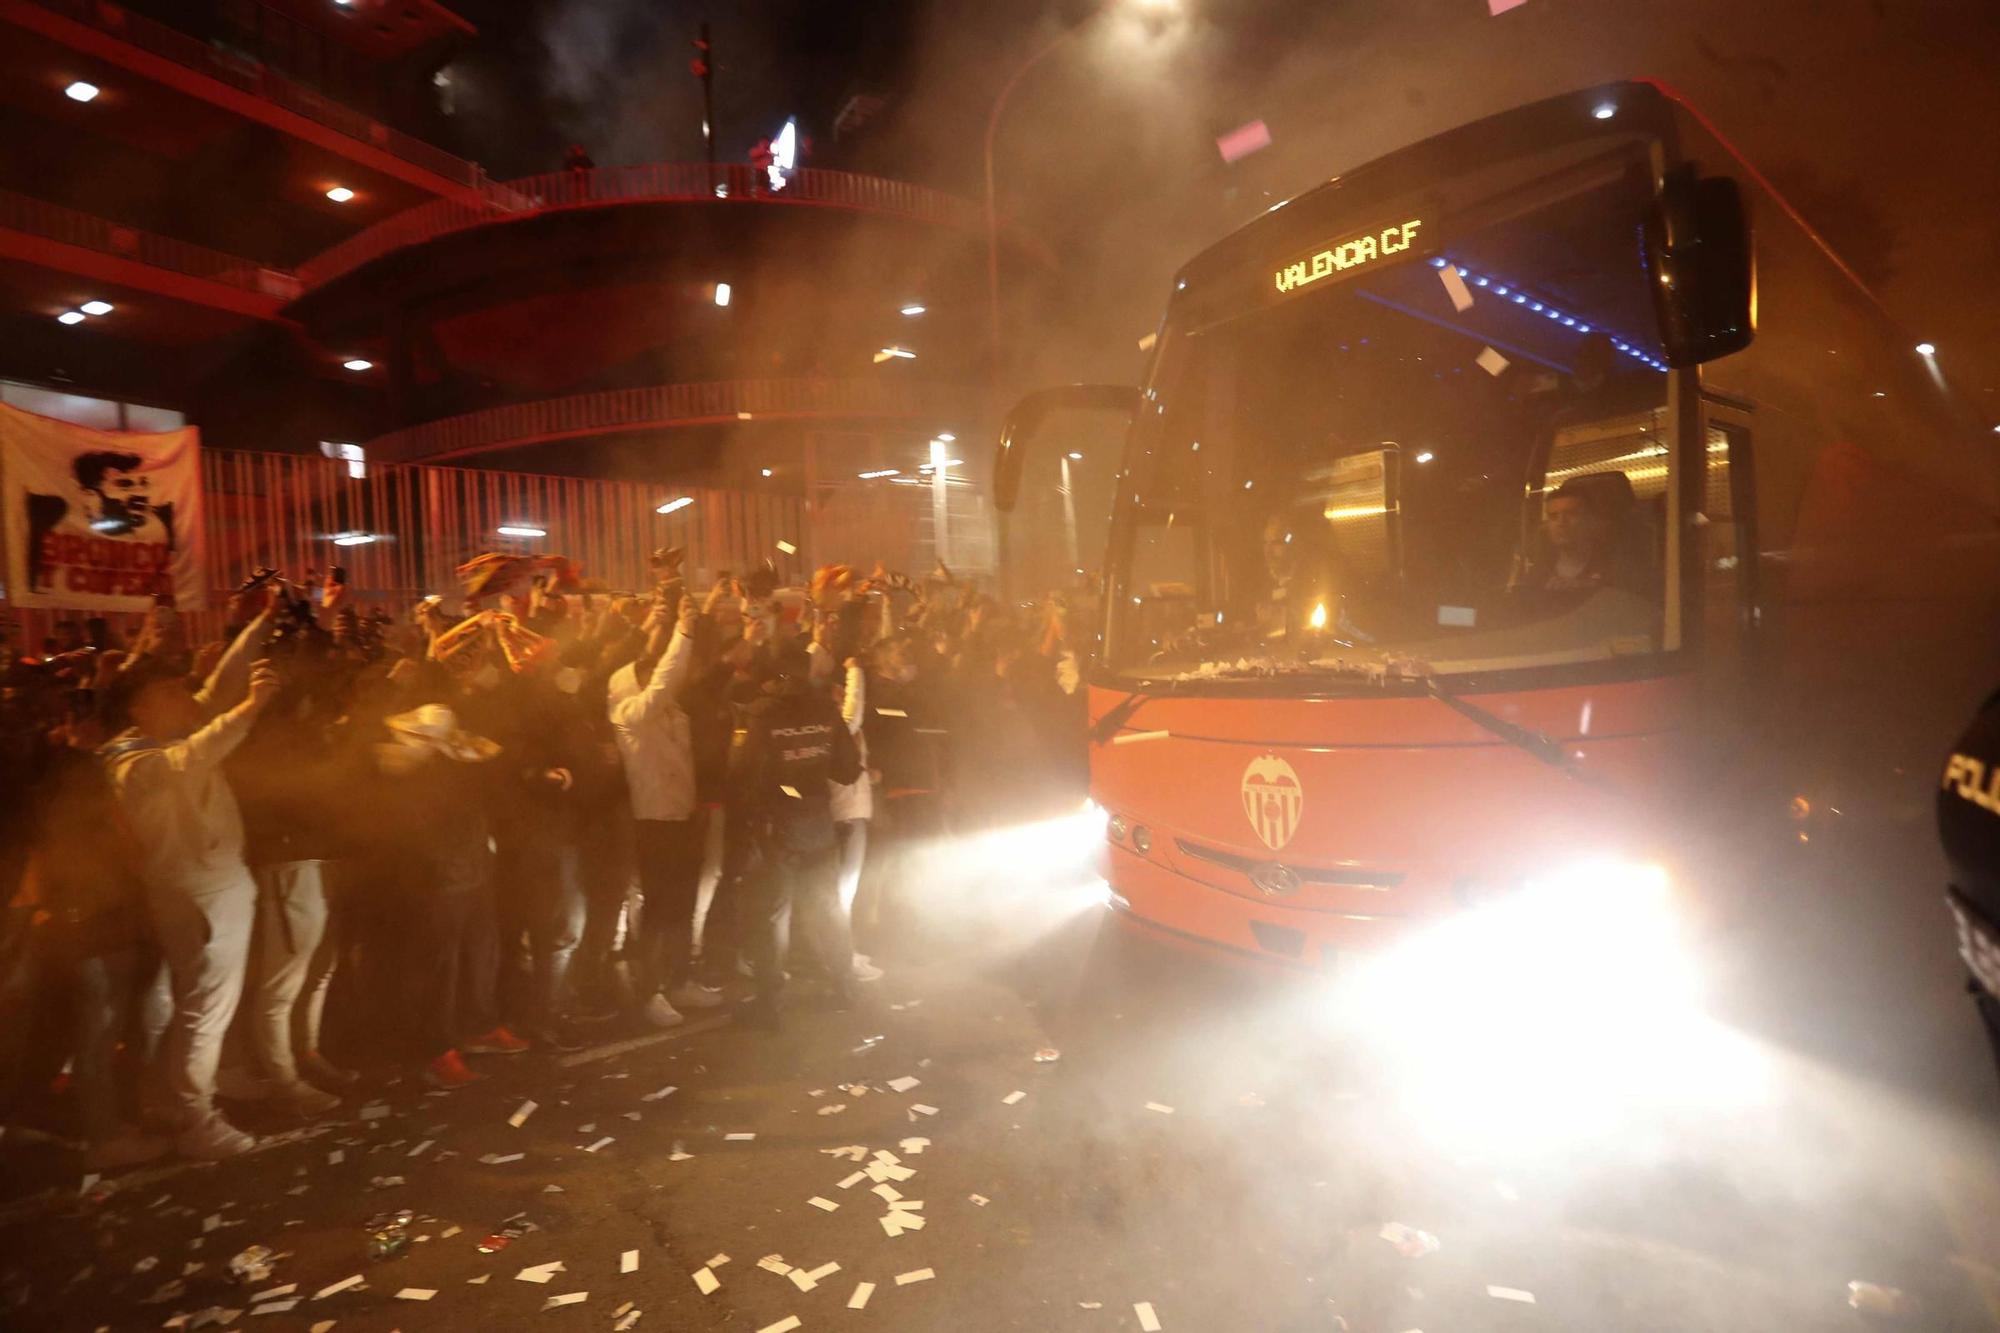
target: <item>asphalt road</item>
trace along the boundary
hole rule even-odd
[[[1763,1330],[1992,1328],[2000,1213],[1992,1112],[1703,1020],[1701,1039],[1646,1051],[1644,1093],[1616,1104],[1593,1094],[1625,1067],[1616,1055],[1565,1048],[1559,1073],[1527,1051],[1482,1068],[1483,1087],[1427,1079],[1317,1014],[1330,1003],[1299,978],[1266,975],[1130,936],[1094,905],[1058,824],[951,848],[882,952],[891,972],[855,1013],[821,1013],[803,991],[778,1034],[713,1020],[659,1036],[608,1028],[581,1054],[485,1059],[488,1082],[447,1095],[379,1069],[340,1112],[243,1161],[144,1170],[86,1188],[55,1150],[9,1143],[0,1154],[15,1201],[0,1208],[0,1322],[12,1330],[147,1329],[218,1306],[251,1330],[609,1329],[637,1310],[636,1329],[789,1329],[1044,1330],[1165,1330]],[[416,1212],[406,1253],[373,1262],[364,1223],[392,1208]],[[1848,1308],[1855,1279],[1900,1288],[1907,1313],[1885,1322]],[[284,1252],[269,1280],[237,1287],[224,1276],[229,1257],[256,1243]],[[886,1234],[891,1195],[921,1202],[922,1229]],[[517,1213],[535,1226],[490,1254],[477,1244]],[[295,1284],[296,1306],[255,1316],[256,1293]],[[764,1257],[822,1276],[804,1285],[758,1264]],[[539,1284],[516,1275],[556,1261],[563,1267]]]

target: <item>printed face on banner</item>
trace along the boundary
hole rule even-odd
[[[164,593],[184,606],[198,603],[201,590],[198,555],[199,480],[197,438],[192,430],[146,435],[101,432],[9,410],[0,420],[0,442],[4,442],[10,591],[18,604],[108,610],[139,610]]]

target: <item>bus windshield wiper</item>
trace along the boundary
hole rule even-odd
[[[1152,695],[1144,691],[1135,690],[1117,703],[1098,719],[1089,729],[1088,740],[1092,746],[1101,746],[1118,733],[1130,718]]]
[[[1427,673],[1419,677],[1431,696],[1490,733],[1571,777],[1580,779],[1584,776],[1573,755],[1559,743],[1541,731],[1512,722],[1446,689],[1435,676]]]

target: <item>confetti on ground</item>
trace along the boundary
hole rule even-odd
[[[516,1280],[541,1284],[549,1283],[556,1274],[566,1271],[563,1261],[557,1260],[524,1268],[515,1274]]]
[[[1248,123],[1217,138],[1216,144],[1223,161],[1231,164],[1267,147],[1272,143],[1272,136],[1265,122],[1257,120]]]
[[[819,1196],[814,1196],[807,1200],[809,1204],[823,1211],[828,1212],[836,1211],[839,1207],[838,1203]]]
[[[683,1144],[679,1141],[675,1141],[669,1156],[668,1160],[677,1162],[691,1159],[693,1155],[686,1152]]]
[[[901,1140],[899,1144],[903,1151],[912,1155],[920,1155],[929,1146],[931,1141],[927,1138],[919,1137],[912,1137]]]
[[[732,1132],[725,1135],[725,1141],[737,1142],[754,1140],[757,1136],[755,1132]]]
[[[483,1164],[494,1165],[505,1164],[523,1160],[524,1154],[520,1152],[505,1154],[489,1153],[481,1156],[478,1160]]]
[[[1134,1312],[1144,1333],[1159,1333],[1162,1327],[1151,1302],[1138,1302],[1133,1305]]]
[[[938,1108],[924,1104],[913,1104],[908,1108],[912,1113],[927,1116],[935,1116],[938,1112]]]
[[[327,1152],[327,1163],[330,1165],[338,1165],[344,1162],[344,1150],[340,1149],[335,1149]]]
[[[913,1076],[903,1076],[888,1081],[886,1086],[898,1093],[906,1092],[921,1084],[921,1080]]]
[[[435,1139],[424,1139],[417,1144],[407,1152],[406,1156],[410,1158],[417,1157],[434,1145]]]
[[[583,1150],[593,1154],[616,1141],[612,1136],[603,1136]]]
[[[1474,300],[1468,286],[1462,276],[1454,265],[1447,265],[1438,271],[1440,279],[1451,301],[1455,311],[1464,312],[1472,307]]]
[[[1491,1298],[1535,1305],[1536,1301],[1533,1293],[1520,1289],[1491,1285],[1485,1289]]]
[[[436,1289],[407,1287],[398,1291],[395,1298],[399,1300],[414,1301],[428,1301],[434,1298],[436,1294]]]
[[[521,1105],[508,1119],[508,1124],[516,1129],[522,1127],[530,1116],[538,1109],[538,1104],[532,1100],[526,1100]]]
[[[1157,343],[1157,333],[1150,332],[1138,339],[1138,348],[1143,352],[1150,352]]]
[[[781,1255],[773,1254],[762,1257],[758,1262],[758,1267],[780,1276],[789,1273],[791,1266],[784,1261]]]
[[[359,1287],[365,1282],[365,1275],[357,1273],[322,1288],[314,1294],[312,1299],[319,1300],[349,1290]]]
[[[252,1317],[289,1312],[302,1302],[297,1298],[288,1299],[253,1305],[250,1312]]]
[[[1489,16],[1498,16],[1524,4],[1527,0],[1488,0]]]
[[[985,1196],[976,1193],[968,1196],[970,1201],[977,1206],[984,1207],[991,1201]]]
[[[859,1282],[847,1303],[847,1308],[857,1310],[865,1308],[877,1284],[870,1282]]]
[[[704,1295],[712,1295],[721,1285],[719,1281],[709,1267],[705,1266],[694,1271],[692,1275],[693,1280],[699,1291]]]
[[[627,1274],[637,1271],[639,1264],[639,1251],[635,1249],[629,1249],[622,1252],[620,1262],[620,1274]]]
[[[543,1187],[542,1193],[547,1194],[558,1194],[566,1192],[562,1185],[551,1183]]]
[[[543,1312],[562,1307],[582,1303],[588,1299],[588,1292],[572,1292],[548,1297],[541,1308]]]
[[[845,1103],[828,1105],[817,1108],[816,1114],[822,1116],[828,1116],[844,1112],[847,1108]]]
[[[1475,359],[1475,363],[1490,375],[1496,377],[1506,370],[1510,363],[1506,357],[1488,345]]]
[[[1040,1048],[1035,1052],[1033,1059],[1035,1063],[1052,1063],[1060,1060],[1061,1054],[1057,1048]]]
[[[934,1279],[935,1275],[933,1268],[926,1267],[897,1275],[895,1281],[897,1285],[902,1286]]]
[[[642,1311],[632,1310],[619,1319],[613,1326],[613,1333],[627,1333],[636,1326],[642,1316]]]
[[[309,1333],[330,1333],[335,1326],[335,1321],[328,1320],[314,1323],[310,1328]]]
[[[662,1100],[677,1091],[677,1087],[669,1085],[661,1088],[651,1093],[642,1096],[641,1100],[645,1102],[656,1102]]]
[[[785,1318],[759,1329],[756,1333],[788,1333],[802,1326],[802,1322],[797,1316],[786,1316]]]
[[[484,1285],[490,1281],[491,1274],[481,1274],[474,1277],[467,1279],[468,1284],[473,1285]]]
[[[251,1299],[254,1304],[290,1295],[297,1290],[297,1283],[289,1283],[278,1287],[271,1288],[253,1295]]]
[[[821,1154],[844,1158],[856,1162],[861,1162],[867,1159],[869,1154],[865,1145],[850,1145],[844,1147],[820,1149]]]
[[[455,1224],[446,1228],[440,1233],[440,1237],[447,1239],[462,1233],[462,1227]]]
[[[708,1261],[708,1267],[713,1268],[719,1267],[725,1265],[730,1262],[730,1257],[725,1253],[719,1253]]]
[[[776,544],[778,550],[785,554],[790,555],[795,554],[797,549],[795,545],[787,541],[780,540]]]
[[[361,1121],[375,1121],[387,1118],[392,1112],[386,1104],[374,1103],[361,1107],[359,1114]]]
[[[866,1172],[855,1172],[837,1183],[837,1188],[845,1190],[867,1178]]]
[[[1156,1102],[1149,1102],[1145,1104],[1145,1109],[1158,1113],[1169,1115],[1174,1114],[1174,1108],[1170,1106]]]
[[[1015,1090],[1002,1099],[1002,1104],[1007,1105],[1015,1105],[1024,1100],[1027,1094],[1021,1090]]]

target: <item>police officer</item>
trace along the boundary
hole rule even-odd
[[[1944,769],[1937,800],[1940,834],[1952,877],[1947,896],[1957,924],[1961,952],[1972,975],[1968,985],[1993,1046],[1996,1063],[2000,1065],[2000,693],[1990,698],[1957,744]]]
[[[835,835],[829,784],[852,784],[863,772],[854,738],[828,694],[812,685],[810,657],[803,643],[793,640],[776,647],[763,696],[749,710],[744,739],[733,760],[731,820],[741,819],[763,855],[746,917],[755,993],[751,1001],[751,1021],[773,1026],[785,977],[777,951],[781,922],[795,909],[801,939],[834,988],[835,1008],[846,1008],[853,998],[852,939],[839,903],[834,862]]]

